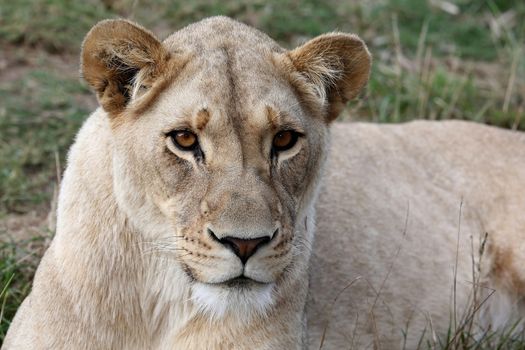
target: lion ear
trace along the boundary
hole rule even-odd
[[[299,89],[310,95],[310,101],[313,94],[317,105],[321,105],[323,113],[327,122],[333,121],[339,114],[347,102],[357,96],[367,83],[369,76],[371,64],[371,56],[364,42],[356,35],[340,33],[331,33],[319,36],[307,42],[303,45],[286,53],[296,72],[300,74],[300,78],[293,79],[293,83],[300,85]]]
[[[133,86],[136,82],[139,71],[141,84],[149,84],[164,71],[169,54],[153,34],[142,27],[127,20],[106,20],[100,22],[92,28],[85,38],[82,46],[81,61],[81,69],[83,77],[95,91],[101,105],[109,115],[116,115],[122,112],[131,99]]]

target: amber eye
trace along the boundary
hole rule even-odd
[[[179,131],[175,131],[170,134],[175,145],[181,149],[184,150],[192,150],[198,145],[197,136],[193,133],[189,131],[185,130],[181,130]]]
[[[273,145],[273,150],[278,152],[287,150],[293,147],[296,143],[298,139],[299,134],[296,132],[289,130],[284,130],[286,131],[281,131],[275,135],[273,140],[272,147]]]

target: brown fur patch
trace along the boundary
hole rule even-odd
[[[267,115],[268,122],[270,126],[270,127],[272,130],[276,130],[278,128],[279,124],[279,113],[269,106],[266,107]]]
[[[203,130],[207,124],[210,119],[210,115],[207,109],[201,109],[197,114],[194,121],[194,125],[195,129],[199,130]]]
[[[490,271],[490,276],[497,281],[497,283],[501,285],[508,290],[511,294],[524,295],[525,293],[525,279],[516,265],[516,260],[512,249],[496,247],[489,245],[488,252],[492,259],[492,263]]]

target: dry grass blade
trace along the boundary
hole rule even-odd
[[[521,56],[522,51],[520,46],[514,53],[511,65],[510,71],[510,75],[508,81],[504,99],[502,110],[506,113],[508,112],[513,91],[515,84],[518,66],[522,55]]]
[[[323,347],[330,321],[330,316],[336,303],[339,298],[344,292],[358,281],[362,279],[362,276],[358,276],[347,284],[345,287],[341,289],[333,300],[330,306],[330,311],[328,314],[328,319],[324,328],[323,327],[323,331],[320,343],[319,350]]]
[[[463,201],[463,197],[460,203],[458,219],[458,228],[457,235],[456,250],[454,270],[453,289],[453,322],[454,330],[458,329],[457,328],[457,299],[456,301],[457,293],[457,272],[459,256],[459,247],[460,241],[461,223],[462,215]]]

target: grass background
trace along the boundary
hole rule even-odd
[[[243,0],[201,1],[161,0],[147,3],[143,0],[0,0],[0,344],[19,304],[28,293],[35,268],[53,234],[55,198],[66,153],[80,125],[97,104],[93,95],[78,77],[78,55],[83,35],[100,19],[121,17],[131,18],[151,29],[161,38],[189,23],[211,15],[228,15],[261,29],[287,47],[291,48],[318,34],[335,30],[358,33],[368,44],[375,60],[369,88],[362,99],[349,105],[342,118],[380,122],[400,122],[416,118],[433,119],[465,119],[525,131],[525,0],[427,0],[315,1]],[[455,349],[493,348],[490,345],[465,341]],[[521,342],[500,346],[504,348],[525,349],[525,344]]]

